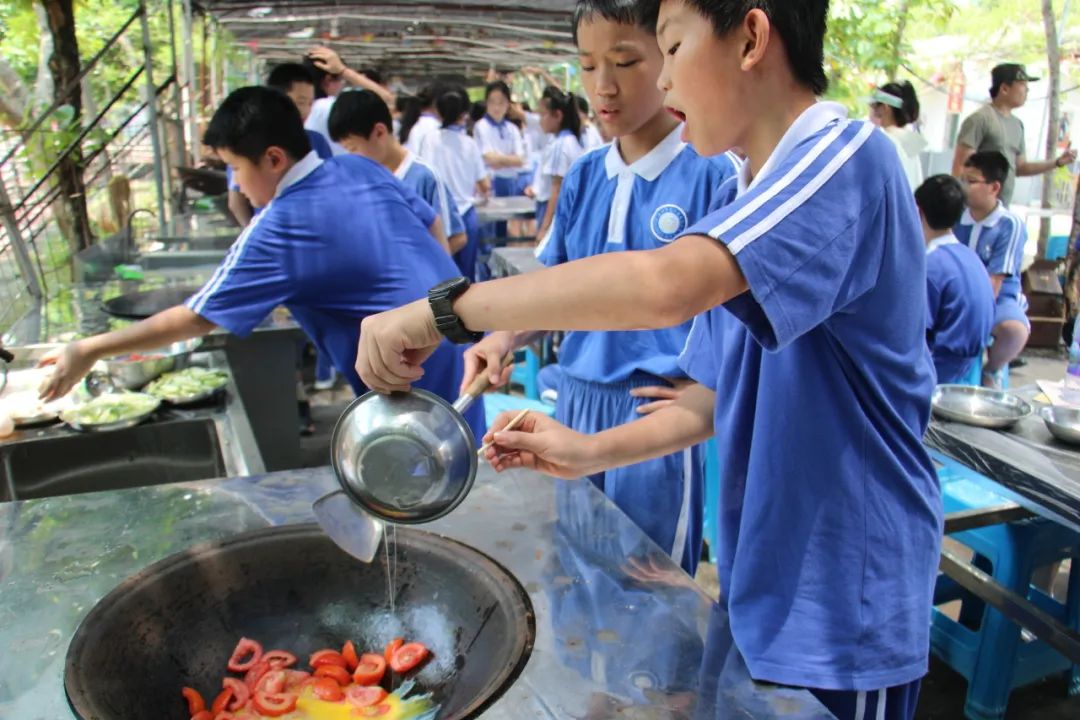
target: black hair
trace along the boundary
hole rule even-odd
[[[464,87],[458,86],[449,86],[440,93],[435,102],[436,108],[442,119],[442,127],[447,128],[458,123],[471,106],[471,102]]]
[[[552,112],[558,111],[562,113],[562,120],[559,131],[568,130],[580,141],[582,129],[581,121],[574,95],[566,93],[553,86],[547,86],[543,92],[541,102],[546,103]]]
[[[412,129],[421,116],[423,110],[433,105],[437,94],[437,88],[433,83],[422,88],[415,96],[408,98],[403,101],[399,98],[399,104],[402,114],[400,121],[399,140],[403,143],[407,142]]]
[[[983,151],[972,154],[963,165],[978,170],[987,183],[1004,183],[1010,171],[1010,167],[1006,158],[1003,154],[997,151]]]
[[[315,97],[318,98],[328,97],[322,86],[323,82],[326,77],[334,77],[324,69],[318,66],[311,57],[305,56],[302,61],[302,65],[307,68],[313,80],[315,91]]]
[[[339,142],[350,134],[365,138],[370,137],[376,125],[382,123],[388,131],[392,131],[392,118],[389,107],[381,97],[372,91],[364,89],[343,92],[334,100],[328,120],[328,131],[332,141]]]
[[[508,84],[503,81],[499,80],[487,85],[485,89],[485,100],[489,98],[494,92],[500,92],[506,97],[509,102],[512,102],[512,94]]]
[[[642,2],[638,0],[577,0],[572,19],[572,33],[574,44],[578,43],[578,29],[581,23],[594,20],[598,16],[605,20],[615,23],[636,26],[651,34],[655,34],[658,2]]]
[[[224,149],[257,163],[269,147],[279,147],[295,160],[300,160],[312,150],[298,109],[291,99],[279,90],[266,87],[253,86],[241,88],[231,93],[216,110],[204,134],[203,142],[213,149]]]
[[[879,88],[883,92],[900,99],[902,103],[902,108],[891,107],[896,123],[900,128],[917,121],[920,115],[920,104],[915,89],[909,81],[891,82]]]
[[[299,83],[309,84],[314,87],[316,83],[311,73],[307,67],[299,63],[283,63],[275,66],[267,76],[266,86],[288,93],[294,84]]]
[[[477,102],[473,102],[470,108],[469,113],[470,120],[474,123],[476,123],[486,115],[486,103],[478,101]]]
[[[824,68],[824,41],[826,33],[829,0],[685,0],[686,4],[711,21],[715,35],[722,36],[739,26],[750,11],[757,9],[765,13],[773,29],[779,36],[786,50],[790,69],[798,81],[818,95],[824,94],[828,87],[828,81]],[[651,14],[654,30],[661,0],[641,0],[639,4]]]
[[[583,114],[588,115],[590,111],[590,107],[586,98],[579,94],[573,96],[576,104],[577,110]]]
[[[361,74],[376,84],[383,85],[383,78],[381,72],[372,67],[368,67],[361,70]]]
[[[960,220],[965,208],[965,194],[962,186],[956,178],[946,174],[940,174],[928,178],[914,193],[916,203],[923,214],[929,227],[934,230],[944,230],[954,227]]]

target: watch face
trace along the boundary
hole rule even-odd
[[[430,293],[433,294],[445,294],[460,286],[464,283],[468,282],[466,278],[462,277],[458,277],[442,282],[431,288]]]

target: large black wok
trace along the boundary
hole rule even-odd
[[[102,303],[103,311],[116,318],[138,320],[148,318],[162,311],[185,302],[201,289],[197,286],[185,287],[168,287],[145,291],[128,293],[107,300]]]
[[[74,635],[66,658],[65,689],[75,714],[84,720],[181,720],[187,718],[179,689],[191,685],[209,697],[219,691],[228,657],[240,636],[257,639],[267,648],[284,648],[297,654],[305,666],[308,654],[323,647],[338,648],[348,638],[360,649],[380,649],[396,635],[426,643],[434,655],[415,677],[420,688],[431,692],[443,708],[439,718],[472,718],[493,702],[517,677],[531,653],[535,627],[531,604],[518,582],[490,558],[464,545],[423,531],[397,530],[397,613],[389,614],[385,566],[379,561],[365,566],[338,549],[314,524],[256,531],[168,557],[123,582],[92,609]]]

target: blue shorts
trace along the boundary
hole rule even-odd
[[[590,476],[590,480],[655,542],[691,575],[695,574],[701,551],[702,536],[704,485],[701,447],[696,446],[674,454]],[[578,432],[593,434],[642,418],[635,409],[651,400],[635,398],[629,394],[632,388],[666,384],[661,378],[647,377],[616,384],[600,384],[579,380],[563,373],[558,390],[556,419]]]
[[[809,691],[839,720],[914,720],[921,681],[917,680],[909,684],[875,691],[832,691],[812,689]]]
[[[996,302],[994,325],[996,327],[1006,321],[1013,320],[1021,323],[1030,330],[1030,322],[1027,317],[1026,312],[1028,305],[1026,297],[1022,294],[1018,297],[999,295]]]
[[[477,271],[476,267],[481,235],[477,212],[475,208],[471,208],[462,216],[466,231],[467,241],[465,246],[452,256],[463,276],[468,277],[471,281],[475,281]]]

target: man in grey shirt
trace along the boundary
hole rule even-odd
[[[1028,76],[1023,65],[1009,63],[999,65],[992,70],[991,102],[966,118],[961,127],[955,152],[952,174],[960,178],[967,160],[974,152],[995,151],[1002,153],[1009,162],[1010,170],[999,199],[1007,206],[1011,203],[1016,177],[1044,174],[1076,161],[1076,152],[1071,149],[1052,161],[1027,161],[1024,124],[1012,114],[1014,110],[1024,105],[1028,96],[1028,83],[1039,79]]]

